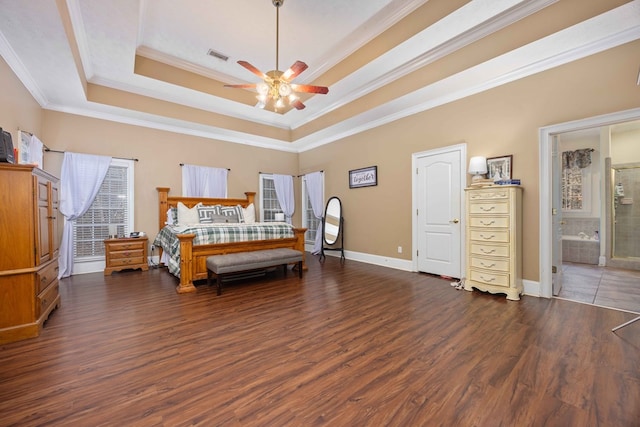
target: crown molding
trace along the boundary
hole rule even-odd
[[[6,39],[3,33],[0,30],[0,55],[6,62],[17,77],[34,98],[41,107],[47,106],[48,101],[43,91],[42,92],[24,64],[20,59]]]

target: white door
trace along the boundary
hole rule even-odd
[[[461,149],[417,157],[416,162],[417,183],[416,187],[417,195],[417,266],[419,271],[457,278],[462,278],[461,258],[462,237],[461,206],[462,191],[461,182],[461,166],[462,150]]]
[[[558,137],[553,135],[552,150],[552,230],[552,294],[555,296],[559,295],[562,285],[562,224],[564,223],[562,219],[562,176],[560,154],[558,148]]]

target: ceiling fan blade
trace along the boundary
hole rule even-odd
[[[301,61],[296,61],[288,70],[283,73],[282,78],[282,79],[286,81],[290,81],[296,77],[298,75],[308,68],[307,64]]]
[[[237,63],[253,73],[261,78],[261,79],[266,80],[270,78],[264,73],[246,61],[239,60]]]
[[[238,84],[236,85],[224,85],[224,87],[236,88],[247,89],[256,88],[257,84]]]
[[[293,91],[298,92],[310,93],[327,94],[329,90],[328,87],[309,85],[290,84]]]
[[[306,106],[298,99],[296,99],[292,101],[289,104],[298,110],[301,110],[305,108]]]

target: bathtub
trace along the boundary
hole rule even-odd
[[[563,261],[580,263],[598,265],[600,253],[600,241],[590,236],[584,237],[580,235],[562,235],[562,259]]]
[[[591,236],[584,237],[577,235],[562,235],[562,240],[565,241],[573,241],[590,242],[599,243],[599,239],[595,238]]]

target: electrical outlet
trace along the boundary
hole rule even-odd
[[[399,252],[397,253],[402,253],[403,248],[401,247],[403,246],[398,246],[397,251]]]

